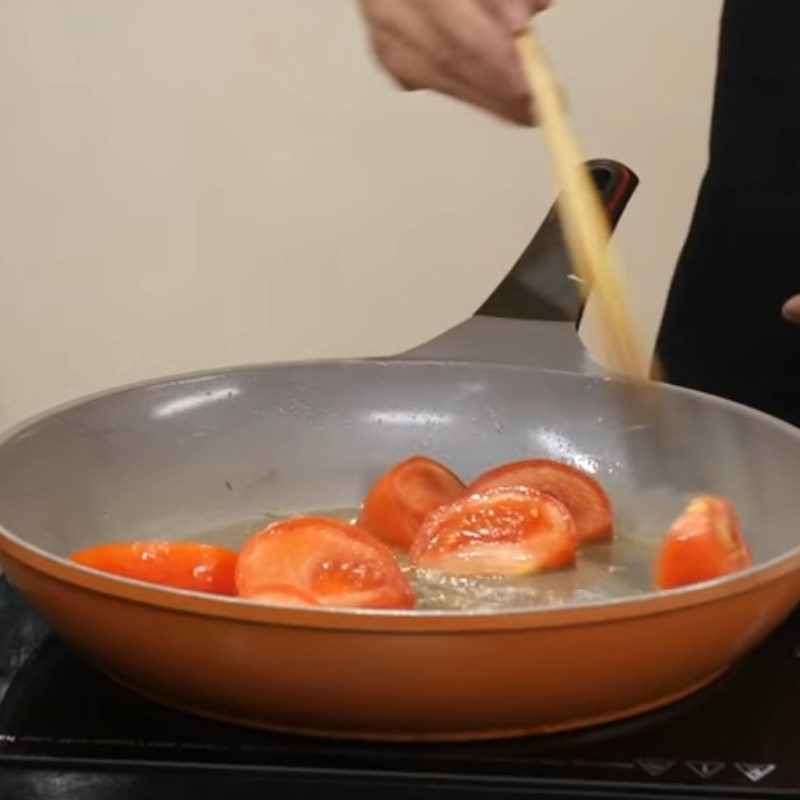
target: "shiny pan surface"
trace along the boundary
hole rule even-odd
[[[168,379],[114,391],[58,409],[10,431],[0,442],[0,562],[8,576],[66,640],[120,681],[173,707],[248,725],[332,736],[395,739],[473,739],[554,731],[620,718],[668,703],[710,682],[776,628],[800,599],[800,552],[798,548],[800,432],[754,411],[718,399],[666,386],[656,409],[631,399],[629,388],[599,377],[521,367],[471,363],[346,361],[246,368]],[[733,498],[758,564],[747,572],[691,589],[662,593],[648,591],[502,610],[384,612],[275,608],[163,589],[98,574],[68,562],[70,553],[101,542],[139,538],[206,538],[282,514],[355,505],[381,470],[415,452],[443,460],[468,480],[490,466],[519,458],[552,457],[589,470],[609,489],[624,533],[654,545],[690,496],[701,491]]]

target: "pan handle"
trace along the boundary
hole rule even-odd
[[[572,321],[578,326],[583,312],[582,293],[579,288],[578,279],[574,276],[558,219],[557,205],[554,205],[526,249],[504,279],[476,313],[477,315],[517,319],[555,321]],[[611,229],[614,230],[639,183],[639,177],[626,165],[610,159],[594,159],[586,164],[597,186],[608,214]],[[592,287],[586,287],[587,294]]]
[[[613,232],[639,183],[639,178],[630,168],[619,162],[608,159],[596,159],[587,162],[587,166],[597,186],[608,214],[611,228]]]

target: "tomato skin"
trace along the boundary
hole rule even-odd
[[[416,456],[398,464],[381,477],[371,489],[364,503],[359,522],[364,528],[388,545],[405,551],[409,550],[425,517],[437,508],[451,502],[464,494],[466,486],[453,472],[435,460],[421,456]]]
[[[596,480],[584,472],[561,462],[544,459],[533,459],[505,464],[491,470],[478,477],[467,487],[470,493],[506,486],[524,486],[546,492],[556,497],[568,508],[574,519],[579,541],[585,543],[607,540],[613,536],[613,508],[608,495]]]
[[[414,593],[389,548],[364,529],[337,520],[318,517],[304,517],[274,523],[252,537],[241,550],[236,570],[236,587],[240,597],[255,600],[275,591],[275,587],[289,587],[293,592],[324,606],[372,608],[412,608],[416,602]]]
[[[158,541],[137,542],[107,544],[85,550],[72,556],[73,561],[84,566],[119,576],[168,587],[221,595],[232,595],[236,592],[234,578],[237,554],[224,548],[199,543]]]
[[[525,487],[501,487],[465,497],[432,513],[422,525],[411,551],[412,562],[418,566],[461,575],[527,575],[574,566],[578,543],[573,520],[567,508],[556,497]]]
[[[657,588],[665,590],[716,579],[752,566],[754,562],[748,546],[741,533],[737,516],[733,505],[725,499],[706,496],[693,500],[684,512],[672,525],[663,544],[656,564],[655,581]]]

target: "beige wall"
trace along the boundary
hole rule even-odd
[[[551,201],[550,174],[538,134],[514,130],[453,103],[396,93],[369,63],[352,7],[341,0],[6,0],[0,6],[0,275],[0,424],[64,399],[121,382],[167,373],[241,362],[387,352],[412,346],[463,318],[482,301],[516,258]],[[622,226],[623,251],[647,331],[654,331],[666,283],[688,219],[704,159],[719,1],[703,0],[562,0],[541,25],[558,63],[588,152],[627,160],[643,177],[642,187]]]

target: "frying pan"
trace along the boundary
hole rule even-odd
[[[800,557],[795,526],[800,513],[800,431],[764,415],[724,400],[669,386],[663,388],[655,417],[650,403],[630,403],[631,388],[599,376],[544,370],[511,364],[402,359],[247,367],[161,380],[113,391],[62,407],[17,427],[0,439],[0,562],[7,576],[67,641],[121,683],[179,709],[247,725],[330,736],[383,739],[458,740],[542,733],[602,723],[668,704],[713,681],[778,626],[800,599]],[[426,453],[452,466],[467,480],[494,464],[532,456],[558,458],[594,472],[615,500],[620,533],[654,549],[669,521],[700,491],[733,498],[755,555],[755,567],[724,579],[666,593],[651,591],[646,568],[622,578],[620,591],[561,593],[559,601],[495,609],[393,611],[277,608],[155,587],[94,572],[68,562],[68,554],[100,542],[152,537],[211,539],[263,525],[274,514],[354,506],[378,472],[413,453]]]

